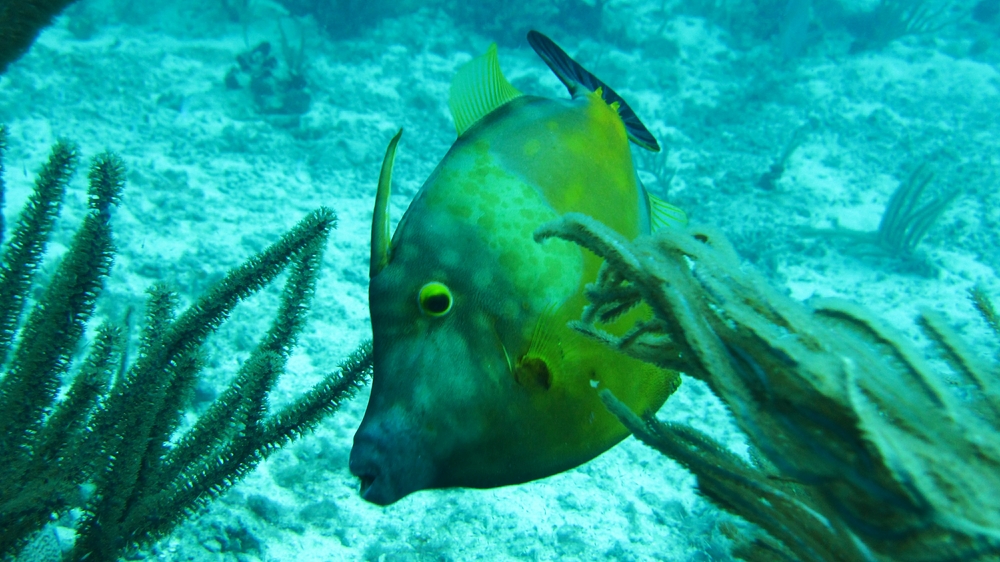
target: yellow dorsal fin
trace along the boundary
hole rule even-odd
[[[474,124],[494,110],[523,94],[511,85],[504,76],[501,71],[497,54],[497,47],[494,42],[484,54],[471,60],[460,68],[453,79],[450,90],[449,105],[459,137]]]
[[[688,223],[688,219],[686,213],[681,209],[647,192],[647,196],[650,210],[650,228],[653,233],[665,227],[678,228],[685,227]]]

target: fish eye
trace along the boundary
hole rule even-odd
[[[418,304],[422,312],[427,315],[433,317],[440,317],[446,315],[451,309],[453,301],[452,294],[449,288],[441,282],[430,282],[422,286],[418,294]]]

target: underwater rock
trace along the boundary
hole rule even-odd
[[[228,71],[224,80],[226,87],[231,90],[247,90],[250,94],[256,112],[260,114],[291,115],[300,115],[309,111],[312,99],[307,89],[308,84],[301,70],[294,68],[289,63],[281,64],[271,52],[271,44],[264,40],[251,50],[239,54],[236,58],[237,64]]]

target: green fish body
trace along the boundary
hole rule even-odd
[[[678,384],[678,375],[630,358],[571,330],[566,323],[579,318],[586,303],[584,287],[595,280],[602,260],[577,246],[555,239],[536,244],[532,235],[539,226],[568,212],[585,213],[631,239],[650,230],[650,207],[675,211],[647,196],[634,170],[628,139],[652,149],[659,147],[623,101],[542,35],[532,32],[528,39],[575,95],[567,100],[521,95],[500,74],[495,46],[460,70],[452,86],[451,106],[459,137],[410,205],[389,243],[387,205],[392,163],[399,135],[391,143],[383,167],[373,224],[370,302],[373,333],[374,372],[370,402],[351,453],[350,470],[361,478],[363,498],[384,506],[420,489],[460,486],[484,488],[524,482],[564,471],[593,458],[627,436],[627,430],[602,406],[597,390],[607,388],[641,414],[656,411]],[[638,307],[605,328],[619,335],[650,312]]]

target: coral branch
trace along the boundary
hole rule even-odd
[[[996,396],[998,365],[986,365],[934,314],[926,313],[920,318],[925,331],[943,352],[951,372],[939,372],[896,333],[861,308],[832,301],[805,306],[770,288],[762,278],[743,269],[723,236],[708,229],[667,229],[631,243],[586,216],[568,215],[536,231],[536,239],[559,237],[585,246],[606,260],[605,270],[587,292],[591,303],[578,327],[641,359],[671,366],[703,380],[728,405],[751,444],[754,463],[745,462],[693,429],[635,416],[606,391],[601,398],[639,438],[685,465],[697,475],[700,489],[716,503],[758,525],[768,534],[745,539],[738,552],[747,559],[940,561],[982,559],[1000,554],[1000,498],[982,491],[1000,488],[1000,396]],[[639,350],[629,338],[614,338],[598,329],[602,310],[634,305],[637,292],[660,321],[637,326],[645,345]],[[943,381],[963,380],[974,397],[961,400]]]
[[[267,456],[315,426],[350,397],[369,379],[371,347],[365,343],[345,364],[285,410],[271,415],[267,397],[284,369],[306,317],[320,269],[323,250],[336,218],[327,208],[313,212],[277,242],[232,271],[188,309],[175,316],[177,297],[161,283],[151,288],[137,359],[128,367],[122,332],[107,322],[100,327],[83,366],[74,370],[72,363],[115,253],[109,220],[124,186],[124,168],[119,158],[107,153],[96,158],[90,172],[89,211],[48,285],[20,328],[19,321],[76,159],[75,148],[59,142],[41,175],[4,253],[4,267],[0,273],[0,352],[10,351],[11,359],[0,378],[0,559],[13,558],[51,519],[77,507],[83,515],[77,524],[77,538],[65,558],[75,560],[113,560],[152,543],[237,482]],[[278,312],[269,330],[223,394],[187,433],[176,436],[202,368],[202,343],[227,319],[233,307],[290,269]],[[0,158],[6,136],[0,127]]]

